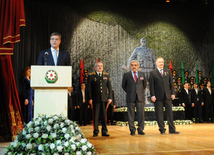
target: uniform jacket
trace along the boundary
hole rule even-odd
[[[98,76],[96,72],[92,72],[94,73],[89,74],[88,83],[87,90],[88,88],[88,99],[91,100],[92,98],[93,102],[94,103],[107,102],[108,99],[112,99],[112,92],[111,81],[110,77],[108,73],[102,72],[102,76],[100,77]]]
[[[173,81],[172,76],[169,69],[163,69],[163,78],[161,75],[158,69],[157,68],[151,71],[150,72],[150,79],[149,77],[150,91],[151,97],[154,96],[156,97],[156,100],[162,100],[166,98],[167,99],[171,99],[171,95],[174,94],[175,96],[175,93]]]
[[[82,106],[83,104],[87,106],[88,104],[88,96],[86,88],[85,91],[85,103],[83,103],[83,98],[82,91],[81,88],[78,92],[78,99],[77,106]]]
[[[126,73],[124,73],[122,83],[122,87],[125,92],[126,92],[126,101],[127,103],[131,103],[135,101],[136,99],[136,93],[139,101],[143,101],[145,100],[145,96],[144,89],[146,88],[146,84],[147,82],[145,76],[146,75],[142,72],[138,71],[138,79],[136,84],[135,82],[131,71],[130,71]]]
[[[47,65],[51,65],[54,66],[55,64],[54,62],[52,53],[50,47],[49,49],[41,51],[38,58],[37,63],[37,65],[45,65],[45,52],[48,52],[47,59]],[[69,66],[71,65],[70,58],[70,54],[68,52],[64,51],[59,51],[59,53],[57,61],[57,66]]]
[[[191,94],[191,102],[194,103],[194,104],[203,102],[203,97],[200,89],[197,89],[198,91],[197,95],[195,89],[192,89]]]
[[[181,103],[190,104],[192,103],[191,100],[191,90],[188,90],[188,95],[185,89],[182,89],[181,93],[180,91],[180,97],[179,95],[180,99],[180,103],[183,104]]]

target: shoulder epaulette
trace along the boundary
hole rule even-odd
[[[110,75],[108,73],[104,72],[103,71],[103,75]]]
[[[88,75],[97,75],[95,74],[97,73],[93,72]]]

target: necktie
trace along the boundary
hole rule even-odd
[[[134,74],[135,83],[137,83],[137,76],[135,71]]]
[[[57,50],[54,50],[53,55],[55,66],[57,66]]]
[[[163,69],[160,69],[161,76],[163,77]]]

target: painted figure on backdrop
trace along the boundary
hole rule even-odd
[[[22,92],[24,100],[23,115],[25,123],[27,123],[31,121],[32,121],[33,117],[34,103],[33,98],[34,100],[34,92],[33,90],[30,86],[31,73],[31,69],[30,67],[26,67],[24,70],[24,77],[22,81]]]
[[[134,124],[135,108],[136,106],[137,114],[138,128],[137,130],[139,135],[145,135],[144,131],[143,133],[144,127],[144,123],[145,119],[144,115],[145,99],[145,93],[144,91],[146,87],[147,81],[143,72],[139,71],[139,66],[140,68],[139,62],[136,60],[132,60],[130,64],[131,71],[124,73],[122,81],[122,86],[123,90],[126,92],[126,98],[128,113],[128,118],[130,134],[132,135],[136,135],[135,134],[136,129]]]
[[[37,63],[37,65],[41,65],[62,66],[70,66],[71,64],[70,60],[70,56],[69,52],[63,51],[59,49],[59,48],[61,41],[61,34],[57,33],[59,32],[55,32],[50,35],[50,42],[51,48],[50,48],[46,50],[41,51],[38,58]]]
[[[163,107],[165,106],[165,109],[168,122],[169,126],[169,133],[172,134],[178,134],[180,133],[176,131],[173,121],[172,102],[175,98],[175,91],[171,74],[169,69],[164,69],[164,59],[161,57],[160,57],[156,59],[156,62],[157,68],[151,71],[149,81],[150,85],[151,101],[154,102],[156,117],[158,124],[160,133],[163,134],[165,134],[165,130],[166,131],[163,117],[164,115]]]
[[[132,60],[137,60],[139,63],[139,71],[143,72],[147,81],[147,87],[145,91],[146,96],[145,101],[146,104],[150,104],[150,94],[148,78],[149,80],[149,74],[151,70],[155,69],[156,66],[155,61],[156,58],[155,57],[153,50],[149,49],[147,46],[147,40],[145,38],[141,38],[140,41],[141,46],[140,47],[136,47],[130,57],[128,61],[127,68],[130,68],[130,64]]]
[[[88,85],[87,87],[88,91],[88,95],[89,103],[93,108],[94,115],[93,122],[94,131],[93,132],[93,137],[97,137],[99,132],[98,126],[99,122],[99,118],[101,119],[102,129],[102,136],[111,136],[106,132],[108,132],[106,124],[106,106],[108,107],[109,105],[112,101],[112,92],[111,81],[110,77],[108,73],[103,72],[103,63],[101,62],[97,62],[95,65],[95,72],[89,74],[88,81]]]

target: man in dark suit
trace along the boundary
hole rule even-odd
[[[106,117],[106,106],[108,107],[109,105],[112,101],[112,92],[111,81],[110,77],[108,73],[103,72],[103,63],[99,62],[98,61],[95,65],[95,72],[89,74],[88,83],[87,90],[88,88],[88,95],[89,103],[93,108],[94,113],[93,122],[94,131],[92,132],[94,133],[93,136],[94,137],[98,136],[99,131],[98,126],[99,120],[99,116],[101,117],[102,129],[102,136],[109,136],[111,135],[107,134]]]
[[[55,32],[50,35],[50,42],[51,48],[50,48],[46,50],[41,51],[40,53],[37,61],[37,65],[41,65],[64,66],[70,66],[71,64],[70,59],[70,55],[69,53],[65,51],[59,50],[59,48],[61,41],[61,35],[59,33]]]
[[[193,84],[194,88],[192,89],[191,98],[192,102],[194,105],[194,112],[195,122],[198,123],[196,122],[202,123],[202,106],[204,105],[202,93],[200,89],[198,89],[198,87],[197,83],[194,83],[194,86]]]
[[[165,130],[164,117],[163,106],[165,106],[167,118],[169,126],[169,133],[172,134],[178,134],[180,133],[176,131],[175,128],[173,121],[172,102],[175,98],[175,92],[172,77],[169,69],[164,69],[164,59],[161,57],[160,57],[156,59],[156,62],[157,68],[151,71],[149,80],[151,97],[151,101],[154,102],[155,108],[156,117],[158,124],[160,133],[163,134],[165,134],[166,128]]]
[[[189,87],[189,83],[185,83],[184,85],[184,89],[181,91],[180,96],[180,102],[185,109],[185,118],[189,120],[193,119],[192,118],[192,108],[194,105],[193,103],[192,105],[191,98],[191,90],[187,87]]]
[[[88,97],[85,84],[81,84],[81,89],[78,93],[78,98],[77,107],[79,110],[79,125],[82,126],[82,121],[84,122],[84,126],[86,126],[87,122],[87,118],[88,102]]]
[[[144,119],[145,121],[144,113],[145,99],[145,95],[144,91],[146,87],[146,81],[145,74],[142,72],[138,71],[139,67],[139,62],[136,60],[132,60],[130,64],[131,71],[124,73],[122,81],[122,87],[123,89],[126,93],[126,99],[128,111],[128,119],[130,132],[131,135],[135,135],[135,133],[136,129],[134,125],[135,108],[136,106],[137,111],[138,129],[138,134],[143,135],[145,135],[144,131],[143,133],[144,127]]]
[[[73,90],[74,88],[72,87],[74,86],[68,88],[68,118],[73,121],[75,121],[75,107],[76,95],[74,91]]]

